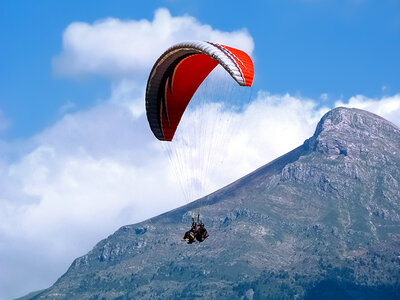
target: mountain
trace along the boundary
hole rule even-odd
[[[314,134],[299,147],[224,188],[206,197],[174,210],[138,224],[125,226],[97,244],[92,251],[74,261],[66,273],[52,286],[30,299],[175,299],[179,298],[206,299],[400,299],[400,129],[389,122],[373,114],[358,109],[336,108],[327,113],[319,123]],[[180,242],[182,235],[190,227],[191,217],[200,210],[210,236],[204,243],[191,245]]]

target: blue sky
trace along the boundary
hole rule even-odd
[[[256,65],[252,97],[240,112],[219,111],[217,104],[206,107],[210,118],[229,119],[236,133],[214,151],[217,160],[225,160],[205,178],[207,194],[226,185],[298,146],[314,132],[316,124],[324,113],[337,106],[357,107],[377,114],[400,126],[400,2],[395,0],[374,1],[362,0],[180,1],[49,1],[0,1],[0,299],[10,299],[31,291],[47,287],[66,271],[73,259],[88,252],[96,243],[123,225],[135,223],[187,203],[180,190],[178,181],[162,148],[149,129],[144,110],[144,91],[147,77],[155,60],[166,48],[182,40],[201,39],[224,43],[248,51]],[[187,125],[194,120],[196,109],[185,113]],[[227,128],[218,128],[217,133],[224,135]]]
[[[289,93],[315,98],[324,93],[328,94],[331,101],[348,98],[360,93],[370,97],[379,97],[386,93],[394,94],[400,89],[398,52],[400,54],[400,2],[393,1],[344,0],[340,1],[314,0],[253,1],[249,4],[242,1],[217,2],[213,1],[43,1],[3,1],[0,5],[0,25],[2,29],[0,37],[0,68],[0,108],[10,124],[9,128],[1,134],[5,139],[26,138],[55,122],[60,116],[60,108],[69,101],[76,103],[76,109],[88,107],[110,95],[110,86],[106,77],[93,75],[73,78],[57,76],[52,68],[52,58],[61,52],[62,33],[71,22],[80,21],[91,23],[112,16],[122,20],[135,19],[152,19],[155,10],[160,7],[167,7],[173,16],[188,14],[218,30],[229,31],[246,28],[254,39],[255,47],[253,56],[256,67],[255,89],[267,90],[273,93]]]

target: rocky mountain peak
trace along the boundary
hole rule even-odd
[[[314,135],[309,139],[305,141],[305,146],[310,150],[328,154],[333,157],[340,155],[348,156],[353,158],[360,157],[366,158],[369,153],[396,152],[400,143],[399,138],[400,129],[388,121],[372,113],[363,110],[352,108],[339,107],[330,111],[324,115],[318,124]]]

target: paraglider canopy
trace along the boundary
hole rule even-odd
[[[254,71],[254,67],[251,59],[244,51],[210,42],[194,41],[192,42],[185,42],[174,45],[161,55],[153,67],[148,79],[146,91],[146,112],[150,127],[155,136],[162,141],[172,141],[178,125],[187,106],[195,92],[204,80],[215,67],[219,64],[226,70],[239,85],[244,86],[251,86],[253,81]]]

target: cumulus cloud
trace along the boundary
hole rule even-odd
[[[109,101],[114,104],[119,105],[128,109],[134,118],[138,118],[145,113],[145,100],[144,102],[145,94],[145,85],[140,82],[136,80],[132,79],[123,78],[112,83],[112,93],[111,97]]]
[[[68,26],[63,35],[63,44],[62,53],[54,59],[54,68],[60,74],[73,76],[85,74],[97,74],[114,77],[123,76],[139,76],[144,75],[143,70],[147,74],[154,62],[167,48],[176,43],[187,40],[201,40],[212,41],[238,47],[250,54],[255,46],[253,40],[246,29],[230,32],[225,32],[214,29],[209,25],[202,24],[194,18],[188,15],[173,17],[167,9],[161,8],[156,11],[153,21],[143,20],[135,20],[125,21],[113,18],[98,21],[93,24],[78,22],[73,23]]]
[[[264,92],[259,92],[257,98],[249,104],[242,114],[237,116],[237,120],[240,124],[238,134],[232,139],[231,152],[227,158],[231,161],[226,166],[232,169],[223,173],[235,174],[239,177],[272,160],[302,144],[305,140],[313,134],[316,124],[322,116],[329,109],[325,107],[320,108],[315,100],[297,97],[292,96],[288,94],[282,95],[274,95]]]

